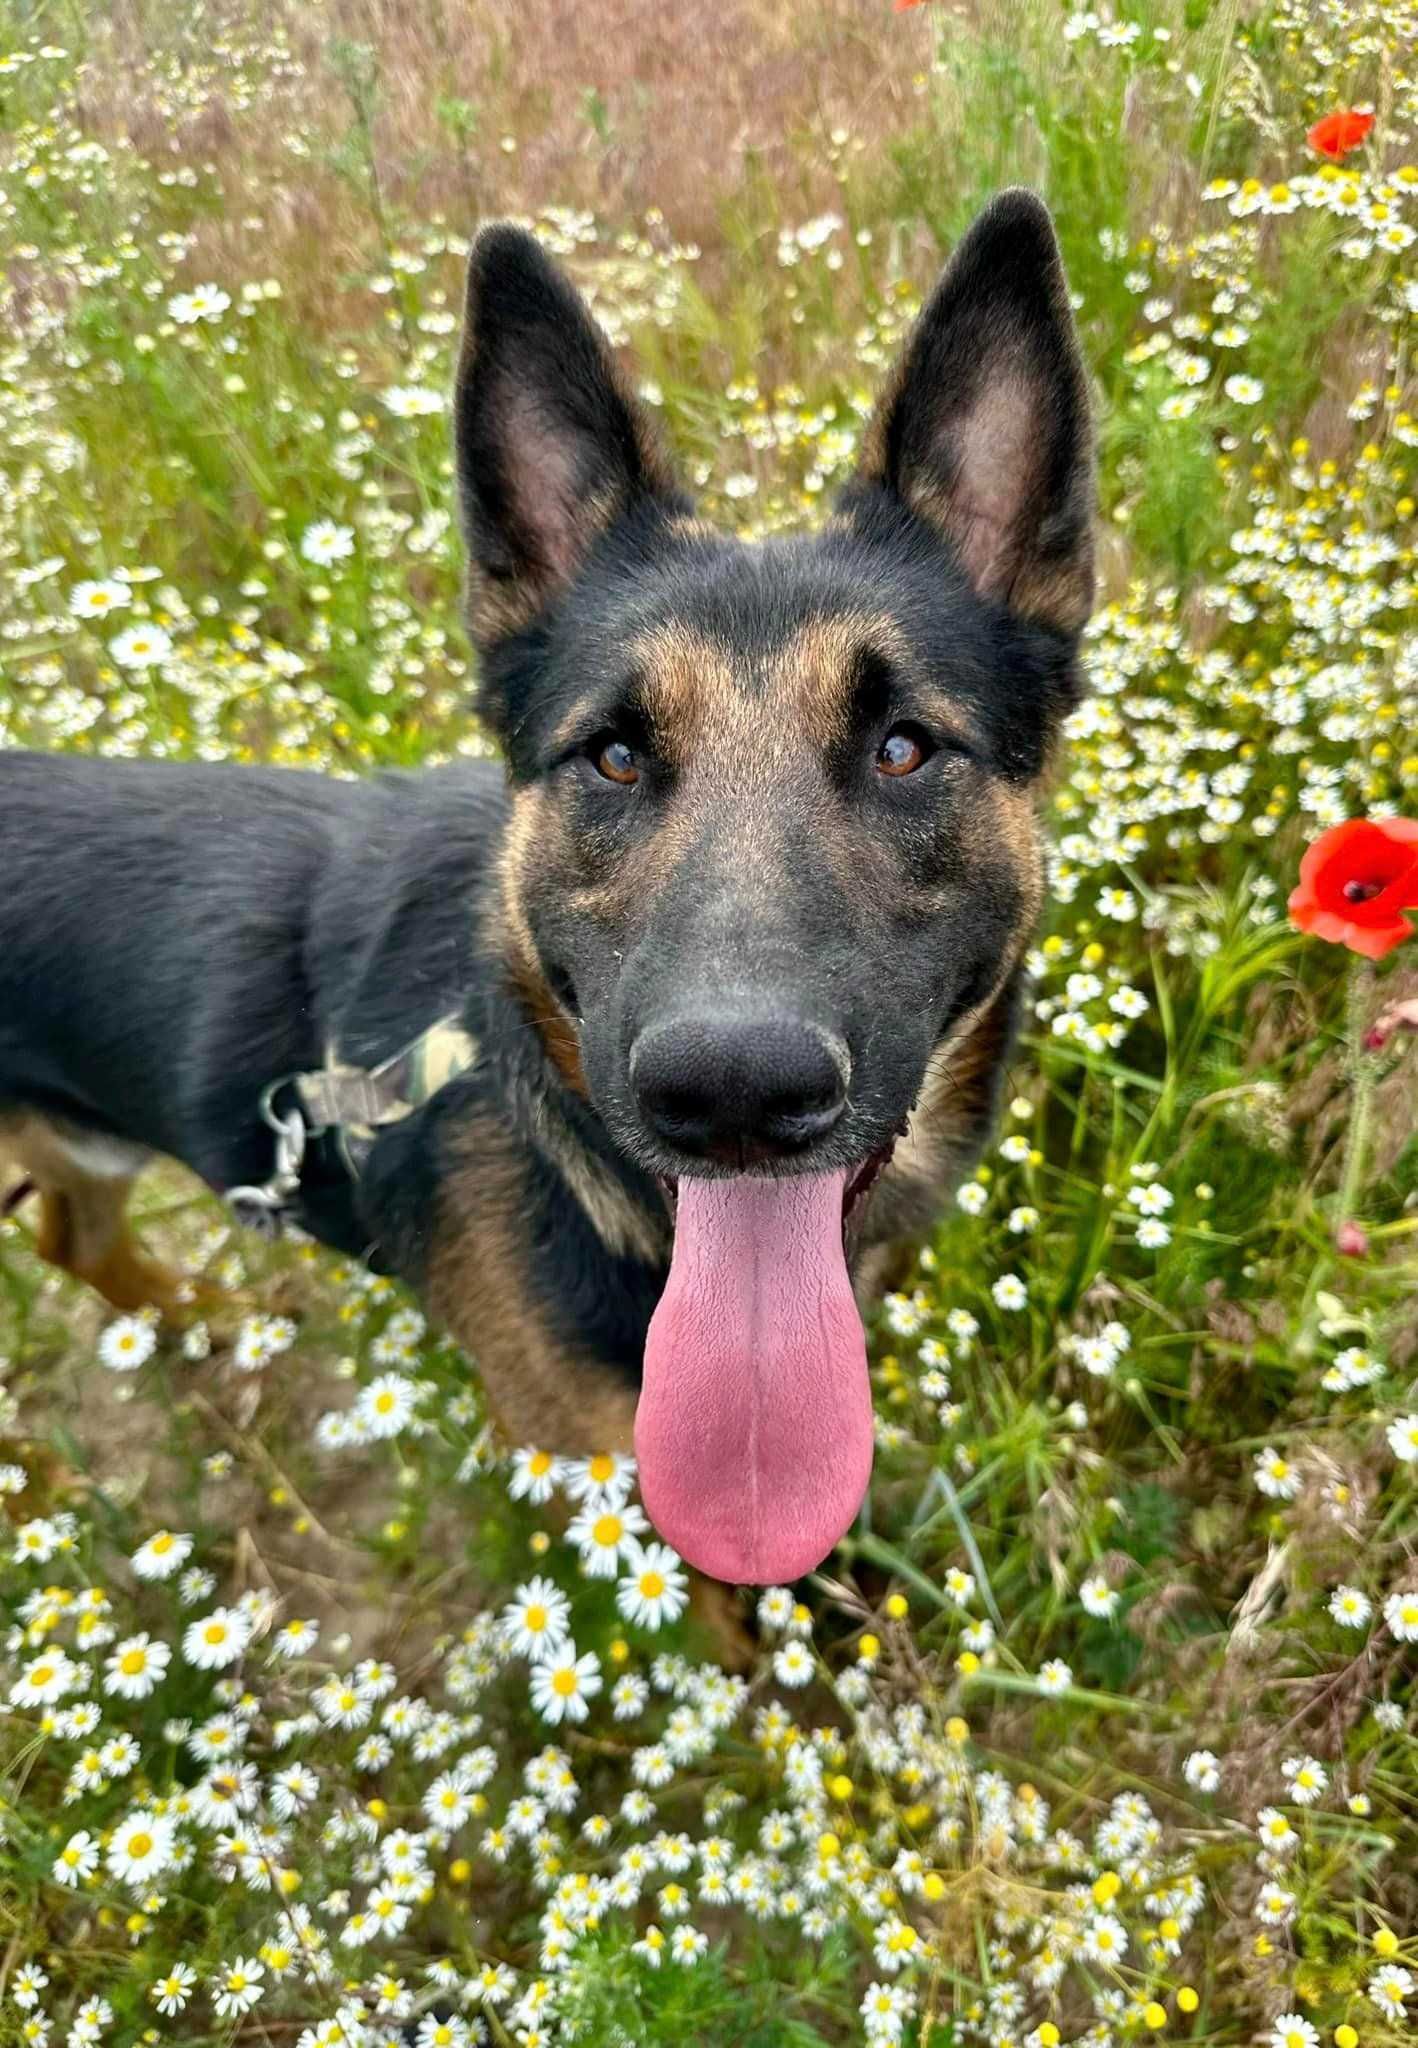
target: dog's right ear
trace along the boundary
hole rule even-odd
[[[454,436],[458,487],[469,560],[469,630],[481,651],[526,627],[571,587],[599,536],[643,500],[662,499],[669,509],[685,509],[642,411],[624,388],[607,342],[579,294],[529,232],[501,222],[482,229],[471,250],[461,351],[456,382]]]

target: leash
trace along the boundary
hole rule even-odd
[[[264,1182],[229,1187],[223,1195],[240,1224],[274,1240],[299,1218],[300,1178],[310,1142],[330,1133],[350,1178],[357,1182],[380,1131],[412,1114],[449,1082],[468,1070],[477,1059],[477,1044],[452,1012],[372,1070],[339,1060],[333,1043],[321,1069],[282,1076],[262,1090],[259,1113],[274,1135],[275,1167]],[[295,1099],[282,1111],[277,1099],[289,1087]]]

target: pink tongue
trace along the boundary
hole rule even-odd
[[[671,1273],[648,1332],[634,1439],[645,1506],[657,1529],[691,1565],[729,1584],[788,1582],[817,1566],[851,1524],[867,1488],[873,1449],[872,1411],[863,1332],[846,1271],[841,1234],[845,1173],[807,1177],[680,1182]]]

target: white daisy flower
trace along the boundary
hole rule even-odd
[[[554,1724],[564,1720],[578,1722],[587,1719],[589,1699],[600,1692],[603,1684],[598,1656],[589,1652],[578,1658],[573,1643],[566,1642],[554,1657],[534,1665],[531,1677],[531,1702],[544,1719]]]
[[[1127,1952],[1128,1938],[1125,1928],[1115,1916],[1097,1913],[1085,1926],[1081,1944],[1085,1954],[1092,1959],[1105,1964],[1116,1964],[1122,1961]]]
[[[251,2009],[263,1996],[265,1968],[261,1962],[250,1958],[243,1958],[221,1966],[211,1981],[216,2015],[221,2018],[238,2017]]]
[[[239,1330],[232,1354],[232,1363],[240,1371],[254,1371],[260,1369],[272,1358],[288,1351],[298,1332],[295,1324],[289,1317],[258,1314],[247,1317]]]
[[[1261,1809],[1257,1819],[1257,1833],[1263,1845],[1274,1853],[1288,1855],[1298,1847],[1299,1837],[1289,1818],[1273,1806]]]
[[[1300,1490],[1301,1475],[1281,1453],[1267,1446],[1256,1456],[1254,1482],[1261,1492],[1269,1497],[1285,1500],[1294,1499]]]
[[[625,1502],[633,1486],[636,1472],[636,1460],[626,1454],[598,1453],[588,1458],[563,1460],[561,1472],[561,1483],[570,1499],[591,1508],[616,1510]]]
[[[292,1618],[272,1633],[269,1646],[277,1655],[288,1658],[295,1658],[306,1654],[316,1646],[320,1632],[318,1622],[312,1619]]]
[[[805,1686],[814,1675],[814,1662],[810,1647],[795,1637],[782,1645],[774,1654],[773,1663],[774,1675],[781,1685],[794,1688]]]
[[[1398,2021],[1406,2018],[1405,2001],[1415,1991],[1415,1978],[1409,1970],[1397,1964],[1387,1964],[1378,1971],[1367,1986],[1367,1995],[1378,2008]]]
[[[1187,1783],[1194,1789],[1208,1794],[1217,1790],[1220,1784],[1220,1769],[1219,1760],[1213,1752],[1203,1749],[1191,1752],[1183,1764],[1183,1775]]]
[[[1328,1603],[1328,1611],[1333,1619],[1343,1627],[1359,1628],[1364,1627],[1372,1615],[1372,1602],[1361,1590],[1347,1585],[1339,1585],[1332,1594]]]
[[[1319,2034],[1315,2026],[1302,2016],[1294,2013],[1284,2013],[1278,2017],[1271,2029],[1270,2040],[1273,2048],[1318,2048]]]
[[[1297,1805],[1306,1806],[1316,1803],[1328,1787],[1329,1781],[1328,1772],[1320,1761],[1311,1756],[1287,1759],[1282,1765],[1282,1775],[1289,1785],[1291,1797]]]
[[[180,1569],[192,1552],[195,1540],[188,1534],[164,1530],[156,1531],[129,1560],[137,1577],[147,1581],[165,1580]]]
[[[182,2011],[188,2002],[197,1982],[196,1972],[189,1964],[179,1962],[173,1966],[166,1976],[158,1980],[150,1987],[149,1996],[159,2012],[165,2016],[174,2016]]]
[[[107,1325],[99,1339],[98,1352],[100,1362],[110,1370],[125,1372],[138,1370],[151,1356],[157,1344],[157,1332],[152,1318],[140,1315],[130,1315],[118,1318]]]
[[[10,1703],[18,1707],[51,1705],[80,1687],[87,1675],[86,1668],[76,1664],[60,1649],[54,1648],[31,1661],[11,1687],[9,1695]]]
[[[688,1582],[679,1557],[670,1547],[659,1542],[644,1546],[636,1545],[628,1552],[629,1575],[621,1580],[617,1589],[617,1609],[627,1621],[654,1629],[678,1618],[688,1603]]]
[[[171,1649],[166,1643],[152,1640],[145,1631],[128,1638],[116,1646],[106,1661],[103,1689],[107,1693],[131,1700],[143,1700],[154,1690],[165,1674],[171,1659]]]
[[[627,1502],[616,1509],[585,1506],[567,1527],[567,1540],[580,1549],[583,1567],[590,1577],[609,1578],[617,1576],[621,1560],[629,1557],[634,1540],[648,1531],[650,1525],[637,1503]]]
[[[107,1865],[116,1877],[135,1886],[143,1885],[171,1864],[176,1846],[174,1823],[167,1817],[139,1811],[130,1814],[114,1832],[107,1849]]]
[[[1100,1618],[1110,1618],[1116,1609],[1119,1601],[1119,1593],[1109,1586],[1106,1579],[1099,1573],[1083,1579],[1079,1589],[1080,1600],[1086,1612]]]
[[[137,669],[152,667],[164,661],[172,651],[171,636],[157,625],[139,624],[129,628],[109,642],[109,652],[120,666]]]
[[[88,1830],[80,1830],[71,1837],[52,1865],[51,1874],[57,1883],[70,1888],[76,1888],[90,1878],[98,1868],[100,1852],[98,1843]]]
[[[1418,1462],[1418,1412],[1396,1418],[1389,1426],[1386,1433],[1388,1443],[1396,1458],[1403,1463]]]
[[[69,595],[69,608],[72,614],[79,617],[101,617],[131,602],[131,590],[127,584],[115,579],[83,581],[74,586]]]
[[[541,1575],[517,1588],[512,1602],[502,1611],[501,1624],[504,1637],[512,1653],[539,1663],[555,1657],[566,1645],[570,1614],[570,1602],[554,1581]]]
[[[562,1480],[564,1468],[562,1461],[553,1454],[534,1447],[525,1447],[514,1452],[512,1459],[512,1476],[507,1489],[512,1499],[526,1498],[535,1505],[546,1504]]]
[[[1418,1591],[1391,1594],[1384,1603],[1385,1622],[1396,1639],[1407,1642],[1418,1642]]]
[[[230,295],[215,285],[210,283],[195,288],[187,293],[178,295],[169,300],[167,309],[170,317],[179,325],[190,325],[199,322],[216,322],[231,305]]]
[[[182,1649],[185,1660],[202,1669],[218,1669],[239,1660],[251,1639],[251,1622],[247,1615],[238,1608],[223,1607],[189,1624],[184,1634]]]
[[[422,386],[394,386],[383,392],[383,402],[394,417],[406,419],[439,414],[444,410],[445,402],[442,392]]]
[[[386,1373],[362,1389],[355,1405],[356,1413],[368,1437],[389,1438],[399,1434],[415,1416],[418,1390],[414,1382],[397,1373]]]
[[[58,1525],[48,1518],[37,1518],[21,1525],[16,1532],[16,1540],[12,1558],[15,1563],[47,1563],[59,1550],[64,1540]]]
[[[306,528],[300,541],[300,552],[306,560],[318,566],[327,567],[354,554],[354,528],[326,519],[312,522]]]

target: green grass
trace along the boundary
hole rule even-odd
[[[943,255],[990,191],[1022,178],[1054,204],[1100,408],[1102,597],[1053,809],[1057,860],[1002,1126],[910,1278],[872,1317],[879,1458],[862,1521],[813,1582],[765,1603],[748,1687],[718,1674],[692,1621],[640,1628],[582,1568],[561,1511],[509,1498],[509,1465],[485,1434],[474,1375],[391,1287],[317,1253],[238,1239],[190,1182],[158,1171],[139,1193],[142,1227],[193,1269],[242,1285],[259,1309],[213,1347],[162,1328],[138,1372],[108,1370],[102,1309],[34,1259],[25,1208],[0,1228],[0,1465],[11,1460],[0,1761],[0,2042],[381,2043],[447,2009],[494,2042],[805,2048],[867,2038],[1004,2047],[1258,2040],[1411,2042],[1418,1992],[1381,2006],[1384,1968],[1418,1972],[1414,1685],[1418,1471],[1398,1422],[1418,1411],[1418,1083],[1412,1034],[1362,1054],[1357,1032],[1416,985],[1412,946],[1373,969],[1289,927],[1284,908],[1305,843],[1338,818],[1418,809],[1412,250],[1378,237],[1418,218],[1414,20],[1389,5],[1144,6],[1098,24],[1038,0],[961,13],[827,1],[626,23],[371,7],[344,43],[319,9],[67,9],[8,0],[4,30],[0,557],[0,745],[284,762],[349,774],[476,751],[444,415],[389,404],[392,390],[448,390],[466,238],[477,211],[532,213],[634,359],[707,512],[755,534],[816,517],[851,467],[867,406]],[[557,1583],[604,1686],[574,1727],[543,1721],[496,1618],[536,1573]],[[1373,104],[1380,122],[1337,172],[1306,152],[1304,128],[1332,106]],[[205,1671],[182,1648],[188,1626],[220,1606],[251,1626],[243,1658]],[[384,1439],[335,1421],[395,1372],[420,1420]],[[107,1663],[140,1631],[172,1653],[149,1697],[110,1691]],[[163,1527],[191,1537],[190,1579],[139,1577],[130,1560]],[[127,1878],[120,1848],[132,1815],[179,1845],[150,1879]],[[129,600],[105,619],[74,615],[76,585],[123,575]],[[139,622],[171,637],[163,662],[125,666],[111,643]],[[24,1685],[58,1645],[75,1682],[47,1708]],[[256,1961],[261,1994],[244,2016],[219,2010],[226,1975]],[[350,553],[321,565],[301,545],[316,521],[349,529]],[[98,1862],[70,1888],[55,1859],[84,1830]],[[172,302],[211,281],[230,303],[187,323]],[[253,1773],[240,1811],[211,1779],[235,1759]],[[365,1946],[357,1919],[384,1901],[399,1925]],[[1372,1604],[1360,1627],[1331,1616],[1341,1586]],[[450,1822],[429,1789],[463,1761]],[[155,1997],[176,1968],[193,1977],[172,2014]],[[677,1926],[704,1938],[697,1960],[670,1954]],[[1271,1810],[1294,1842],[1262,1850]]]

